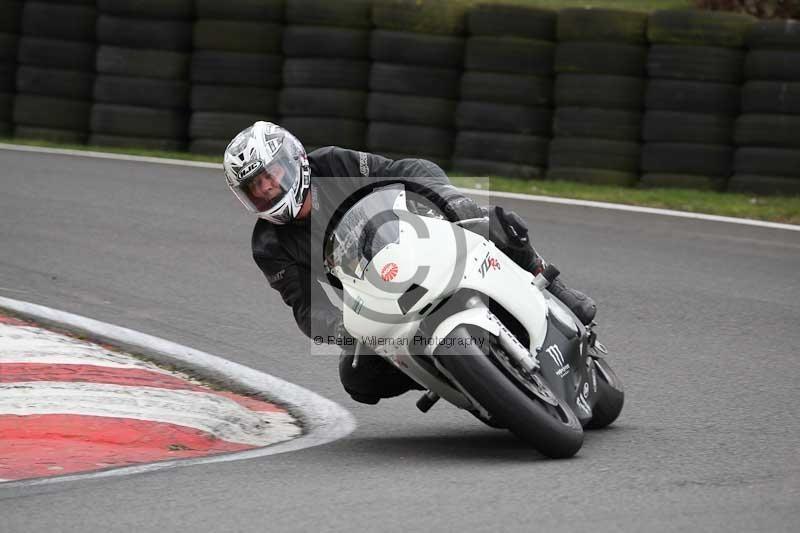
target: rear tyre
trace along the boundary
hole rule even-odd
[[[597,393],[599,398],[593,409],[593,416],[586,426],[587,429],[597,429],[605,427],[609,425],[615,421],[621,412],[624,402],[624,393],[622,382],[604,359],[594,359],[594,363],[597,371]]]
[[[497,357],[485,341],[482,348],[476,343],[468,342],[461,346],[451,346],[446,343],[435,351],[439,361],[461,386],[490,413],[493,423],[505,426],[513,433],[543,454],[552,458],[567,458],[576,454],[583,444],[583,432],[580,422],[569,407],[560,399],[556,407],[546,403],[530,392],[504,369],[499,361],[495,362],[492,358]],[[461,325],[448,336],[452,339],[494,338],[487,332],[477,328],[472,331]]]

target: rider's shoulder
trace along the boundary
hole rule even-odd
[[[308,158],[312,160],[317,159],[326,159],[332,157],[345,157],[352,154],[357,154],[358,152],[339,146],[323,146],[308,153]]]

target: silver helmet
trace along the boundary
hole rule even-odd
[[[293,135],[283,128],[270,122],[258,121],[235,136],[226,149],[224,155],[223,165],[227,183],[234,194],[250,212],[275,224],[286,224],[295,219],[301,208],[310,184],[310,168],[304,147]]]

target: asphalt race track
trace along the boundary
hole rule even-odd
[[[587,290],[600,304],[601,338],[611,351],[610,360],[626,385],[626,406],[617,424],[608,430],[588,433],[582,449],[574,460],[550,461],[528,450],[509,433],[484,427],[470,415],[440,403],[425,416],[416,410],[413,395],[371,407],[353,403],[338,384],[336,356],[313,356],[278,294],[271,291],[249,255],[251,220],[228,191],[218,170],[0,150],[0,295],[53,307],[148,333],[231,359],[306,387],[351,409],[360,426],[348,437],[324,446],[252,460],[205,465],[124,477],[0,489],[0,532],[337,531],[795,531],[800,520],[799,391],[800,371],[800,232],[522,201],[503,201],[531,222],[536,247],[562,270],[568,283]]]

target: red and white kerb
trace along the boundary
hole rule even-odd
[[[229,392],[214,390],[184,375],[166,371],[150,363],[96,344],[46,330],[0,313],[0,481],[15,480],[72,473],[172,459],[197,457],[262,447],[299,436],[302,429],[287,411],[277,405]]]

